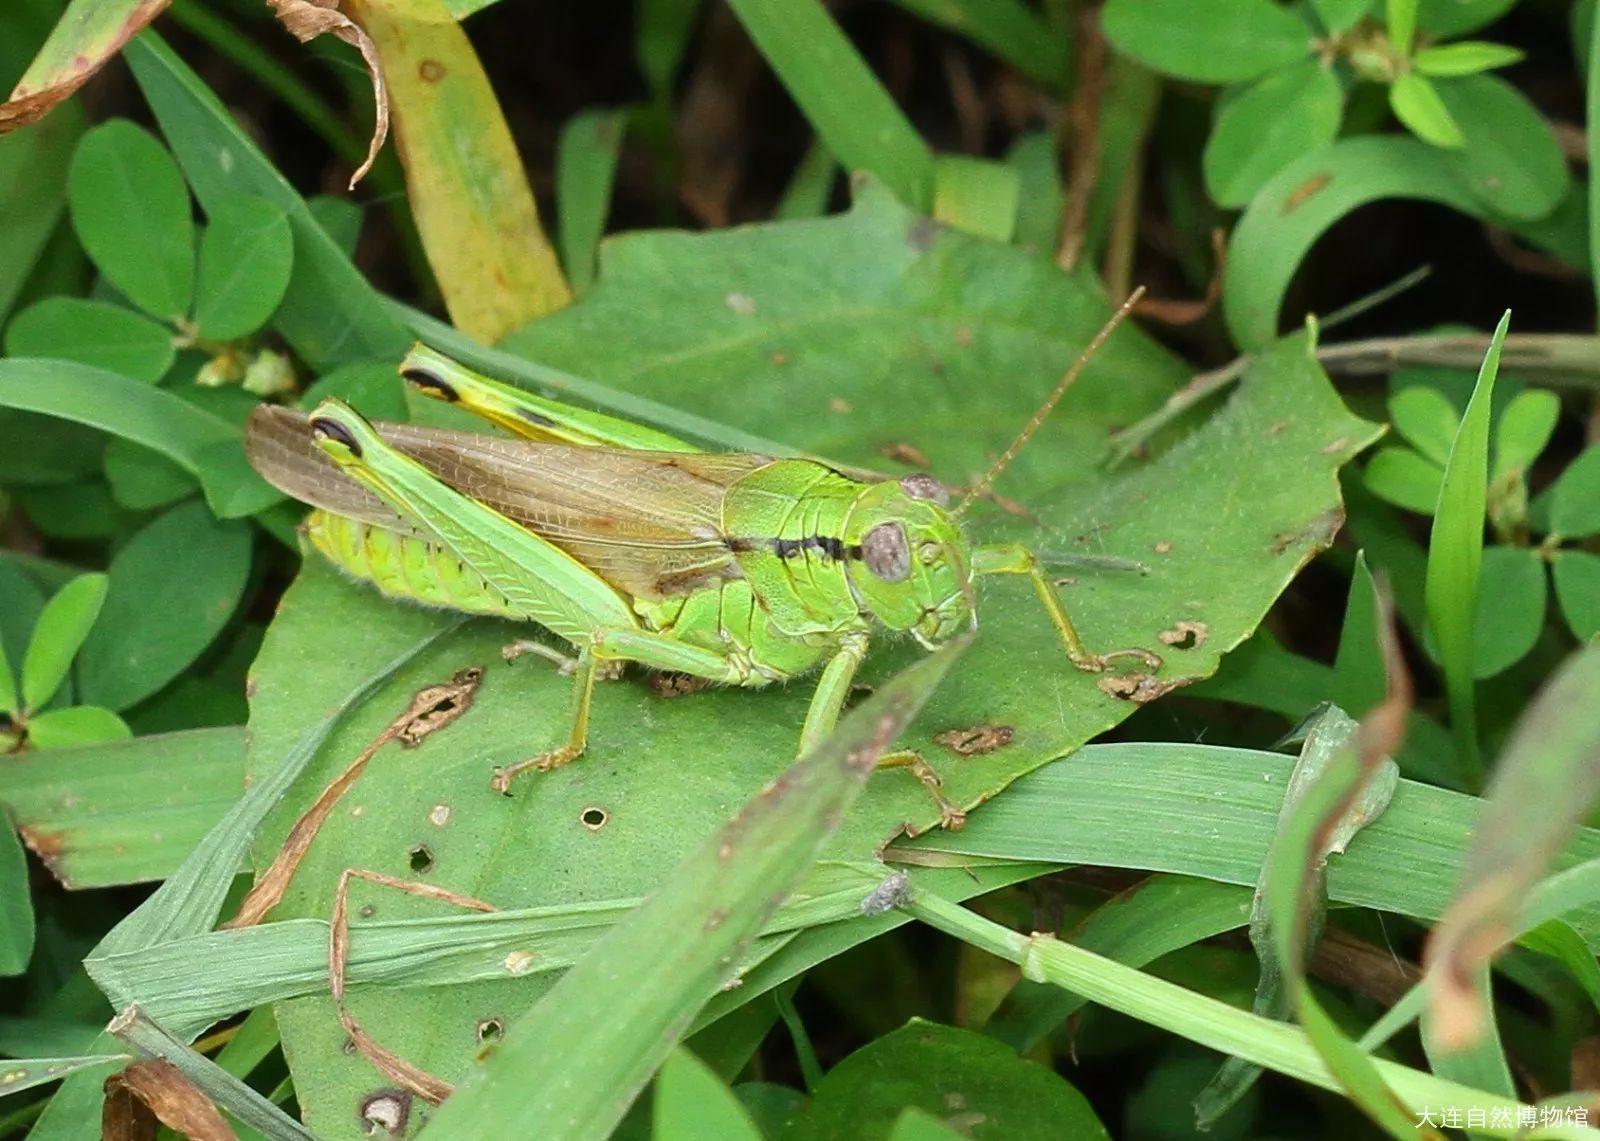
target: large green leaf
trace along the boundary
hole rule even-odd
[[[511,337],[515,352],[849,462],[883,464],[880,448],[910,444],[953,482],[984,469],[1107,315],[1106,301],[1037,257],[936,226],[872,191],[847,216],[700,235],[642,234],[607,244],[598,281],[578,304]],[[537,658],[501,665],[498,648],[522,631],[482,620],[439,640],[343,724],[268,825],[261,860],[331,777],[404,708],[415,691],[476,663],[490,670],[471,711],[414,751],[381,753],[317,840],[276,917],[327,917],[338,872],[356,865],[518,908],[639,897],[792,758],[811,685],[666,697],[635,677],[601,687],[587,757],[521,784],[509,800],[488,791],[491,769],[547,747],[564,729],[571,683]],[[1062,593],[1093,648],[1146,644],[1167,654],[1169,666],[1139,697],[1211,674],[1221,654],[1244,639],[1294,572],[1329,540],[1340,518],[1335,471],[1374,431],[1348,413],[1297,339],[1263,353],[1234,400],[1209,424],[1153,462],[1104,481],[1092,464],[1106,433],[1156,408],[1188,371],[1135,330],[1119,331],[997,489],[1040,517],[1043,530],[985,504],[973,512],[976,535],[1027,539],[1050,551],[1118,555],[1148,562],[1150,574],[1076,569]],[[953,800],[970,807],[1120,721],[1135,707],[1071,666],[1025,581],[986,583],[978,639],[903,741],[925,749]],[[327,701],[450,620],[442,614],[396,605],[313,561],[286,597],[256,665],[250,766],[257,775],[275,765]],[[351,1008],[379,1041],[432,1072],[456,1079],[480,1048],[475,1029],[485,1017],[512,1021],[549,983],[533,977],[441,989],[354,989]],[[309,1124],[327,1138],[359,1136],[359,1099],[385,1083],[364,1058],[344,1052],[345,1035],[324,997],[280,1003],[278,1016]],[[905,824],[928,828],[938,813],[909,775],[877,775],[829,848],[829,859],[867,859]],[[1004,724],[1014,731],[1006,747],[962,760],[931,740],[939,730]],[[363,887],[352,912],[388,919],[438,911],[440,905]],[[922,651],[907,643],[875,652],[864,679],[877,682]]]
[[[977,1139],[1044,1141],[1068,1137],[1088,1141],[1110,1137],[1083,1095],[1053,1070],[1019,1058],[1009,1047],[981,1034],[915,1019],[907,1025],[864,1046],[834,1067],[783,1131],[784,1141],[814,1141],[885,1136],[905,1105],[916,1106],[942,1117],[958,1117],[966,1126],[961,1135]]]

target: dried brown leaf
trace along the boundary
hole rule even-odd
[[[31,124],[76,92],[139,32],[167,7],[171,0],[124,0],[119,5],[100,0],[78,0],[63,15],[5,103],[0,104],[0,136]]]
[[[338,0],[266,0],[282,25],[302,43],[324,34],[330,34],[356,48],[363,58],[372,84],[375,109],[374,126],[366,158],[350,179],[349,185],[352,189],[368,173],[387,137],[390,115],[387,87],[377,50],[370,37],[351,19],[338,9]]]
[[[193,1141],[237,1141],[237,1135],[228,1125],[215,1105],[173,1064],[161,1059],[150,1059],[132,1063],[123,1071],[106,1080],[106,1107],[103,1111],[103,1137],[143,1138],[155,1134],[143,1132],[147,1118],[129,1103],[130,1098],[145,1106],[156,1120]],[[117,1128],[130,1128],[134,1131],[120,1134],[105,1132],[108,1116],[115,1114]]]
[[[492,904],[429,884],[400,880],[380,873],[359,869],[346,869],[341,875],[336,891],[330,926],[329,988],[341,1023],[355,1049],[365,1057],[386,1077],[404,1089],[434,1104],[439,1104],[454,1091],[452,1084],[402,1058],[373,1039],[344,1005],[345,979],[349,953],[348,897],[350,879],[360,879],[414,895],[485,913],[497,910]]]

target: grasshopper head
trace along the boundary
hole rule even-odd
[[[970,565],[965,540],[949,511],[946,489],[930,476],[914,475],[870,486],[857,500],[845,525],[844,543],[861,555],[850,560],[848,574],[858,597],[875,618],[891,629],[908,630],[925,646],[932,648],[970,628],[974,620]]]

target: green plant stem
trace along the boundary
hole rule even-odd
[[[1476,370],[1493,339],[1486,334],[1385,337],[1318,347],[1315,358],[1330,373],[1352,376],[1385,375],[1402,367],[1423,366]],[[1545,387],[1578,391],[1600,392],[1600,337],[1580,334],[1527,334],[1507,336],[1502,355],[1503,367]],[[1109,438],[1107,465],[1114,468],[1187,411],[1239,379],[1253,359],[1248,353],[1217,369],[1197,374],[1172,394],[1158,411]]]
[[[772,993],[781,1018],[790,1034],[805,1086],[808,1091],[815,1091],[823,1079],[824,1071],[799,1013],[793,1002],[791,987],[779,987]]]
[[[1024,936],[931,893],[919,892],[902,909],[940,931],[1022,967],[1023,977],[1069,989],[1089,1000],[1217,1050],[1328,1090],[1343,1092],[1300,1027],[1260,1017],[1046,935]],[[1414,1108],[1448,1106],[1483,1108],[1487,1117],[1503,1106],[1515,1121],[1519,1103],[1384,1060],[1373,1059],[1382,1077],[1399,1097]],[[1551,1126],[1526,1136],[1577,1139],[1594,1136],[1586,1127]],[[1515,1128],[1482,1130],[1485,1135],[1514,1136]]]

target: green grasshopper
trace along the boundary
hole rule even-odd
[[[735,686],[763,686],[821,669],[798,742],[803,754],[833,729],[877,626],[908,633],[930,650],[976,625],[974,578],[1000,574],[1028,576],[1073,665],[1095,672],[1126,656],[1158,669],[1161,660],[1142,648],[1095,654],[1086,650],[1034,552],[1022,544],[971,545],[960,530],[960,515],[1019,452],[1132,304],[1133,297],[1097,336],[1011,446],[954,509],[943,485],[928,474],[864,481],[813,459],[714,453],[634,423],[545,399],[476,374],[432,349],[416,345],[399,367],[402,376],[423,394],[457,404],[520,438],[369,422],[339,400],[326,400],[309,415],[270,404],[255,409],[245,435],[250,462],[276,487],[316,508],[305,524],[310,542],[340,568],[391,596],[455,610],[535,622],[577,647],[572,718],[564,744],[495,772],[492,786],[505,793],[518,773],[566,765],[585,751],[594,681],[630,662]],[[934,793],[946,823],[958,826],[962,815],[938,793],[936,777],[915,753],[899,752],[879,763],[909,765]]]

